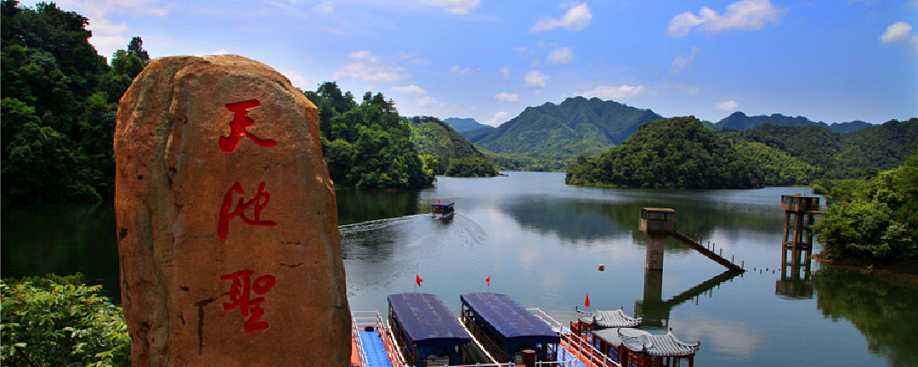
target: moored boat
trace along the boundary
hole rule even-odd
[[[435,295],[423,293],[401,293],[388,296],[389,312],[388,321],[393,335],[406,362],[410,365],[421,367],[469,364],[478,361],[472,356],[474,352],[470,350],[472,340],[443,303]]]
[[[535,367],[622,367],[619,363],[601,352],[594,344],[592,334],[585,335],[575,332],[539,308],[524,308],[504,294],[485,292],[464,294],[460,296],[460,314],[457,320],[436,296],[423,293],[409,293],[393,294],[388,297],[389,316],[386,320],[377,312],[353,312],[353,347],[352,367],[418,367],[449,366],[510,367],[520,366]],[[618,316],[614,313],[606,318]]]

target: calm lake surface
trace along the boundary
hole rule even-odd
[[[562,173],[509,172],[509,177],[481,179],[439,178],[436,188],[416,193],[338,192],[338,203],[351,309],[385,311],[387,294],[417,290],[414,281],[417,272],[425,279],[421,291],[437,294],[456,312],[460,293],[489,290],[508,294],[523,305],[540,307],[560,317],[572,317],[588,291],[594,309],[624,308],[629,314],[638,310],[652,326],[644,327],[659,334],[670,328],[679,338],[703,343],[695,361],[697,366],[918,366],[918,292],[916,288],[814,264],[809,274],[801,268],[797,279],[781,276],[780,256],[783,216],[778,204],[780,194],[811,193],[808,188],[770,188],[757,190],[665,191],[606,190],[565,186]],[[37,274],[82,272],[118,300],[117,278],[118,268],[110,206],[33,209],[26,211],[5,210],[2,220],[2,277]],[[643,269],[646,237],[637,231],[639,208],[647,206],[676,208],[678,230],[701,235],[750,270],[739,277],[724,273],[724,268],[673,240],[667,240],[662,282],[645,282]],[[432,198],[455,199],[457,215],[450,223],[440,223],[425,214]],[[484,276],[492,276],[491,288],[485,287]],[[598,264],[605,264],[605,272],[597,271]]]

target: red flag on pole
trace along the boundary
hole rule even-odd
[[[490,286],[491,278],[489,275],[485,277],[485,282],[487,286]]]
[[[590,298],[588,293],[587,292],[584,300],[584,304],[585,308],[590,308]]]
[[[420,287],[423,281],[422,277],[418,274],[416,276],[416,283],[418,287]]]

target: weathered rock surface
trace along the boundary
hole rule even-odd
[[[134,366],[346,366],[350,352],[350,325],[333,186],[323,159],[318,132],[317,108],[282,75],[260,63],[237,56],[169,57],[153,61],[136,79],[120,101],[114,142],[116,161],[116,211],[121,277],[122,301],[132,338],[132,357]]]

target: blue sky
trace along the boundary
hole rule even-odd
[[[620,0],[563,2],[488,0],[195,1],[115,0],[86,1],[64,0],[57,4],[88,16],[94,35],[91,41],[104,56],[124,47],[132,35],[140,35],[152,57],[233,53],[270,64],[302,88],[314,89],[316,84],[330,79],[359,96],[366,90],[380,91],[395,100],[401,114],[472,117],[493,125],[507,121],[528,106],[560,101],[574,95],[596,96],[655,111],[665,116],[692,115],[715,122],[737,109],[750,114],[781,113],[829,122],[861,120],[875,123],[918,116],[918,0],[862,0],[788,1],[780,0],[630,1]]]

